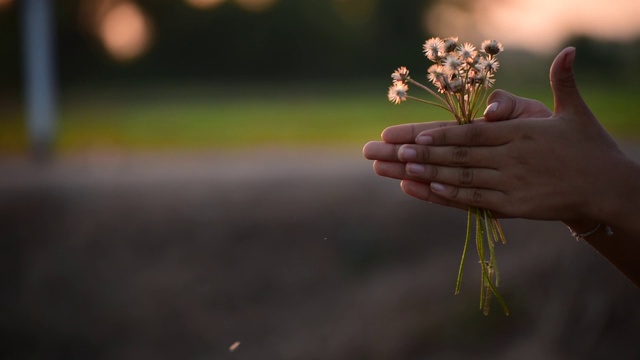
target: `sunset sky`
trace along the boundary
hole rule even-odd
[[[442,1],[425,11],[425,25],[430,32],[444,36],[456,35],[474,42],[490,38],[498,39],[510,48],[519,47],[536,52],[545,53],[554,52],[562,42],[573,36],[583,35],[601,39],[626,41],[640,36],[640,0],[612,0],[608,1],[594,0],[467,0],[466,3],[472,11],[466,12],[455,6],[454,2]]]

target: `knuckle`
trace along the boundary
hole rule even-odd
[[[468,185],[472,184],[474,175],[472,169],[467,168],[463,168],[459,173],[459,183],[462,185]]]
[[[464,165],[465,163],[466,165],[469,160],[469,152],[467,148],[463,147],[457,147],[453,149],[452,156],[452,160],[453,164],[460,165]]]
[[[420,154],[422,159],[422,161],[427,162],[429,161],[431,156],[431,152],[429,151],[428,147],[424,146],[422,147],[421,148]]]
[[[427,167],[428,171],[427,175],[429,179],[433,180],[437,180],[438,179],[439,171],[438,167],[434,166],[429,166]]]
[[[460,189],[456,187],[453,187],[450,194],[450,198],[454,200],[457,199],[460,193]]]
[[[483,197],[482,192],[478,189],[474,189],[472,192],[471,196],[471,200],[473,204],[477,205],[481,205],[483,201]]]
[[[577,88],[577,85],[575,75],[573,72],[569,72],[556,77],[554,80],[555,84],[553,85],[557,85],[561,87],[569,89],[573,89]]]

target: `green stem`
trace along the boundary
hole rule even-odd
[[[420,102],[436,106],[441,108],[447,111],[451,111],[450,109],[440,104],[436,103],[426,100],[408,95],[407,94],[407,99],[409,99]]]
[[[409,78],[407,81],[427,91],[428,92],[443,103],[449,107],[448,111],[452,111],[451,107],[450,109],[450,104],[447,103],[444,98],[437,94],[437,93],[421,83]]]
[[[472,207],[468,207],[467,224],[467,228],[464,246],[461,260],[458,273],[455,290],[455,294],[458,294],[460,290],[463,273],[464,266],[466,261],[466,256],[471,236],[471,225],[472,211]]]
[[[481,310],[482,308],[485,315],[489,314],[484,312],[486,308],[488,312],[488,304],[489,298],[485,299],[484,296],[487,286],[489,288],[500,304],[504,312],[508,317],[509,312],[505,302],[501,295],[499,293],[491,280],[487,264],[485,260],[484,247],[484,238],[482,229],[483,223],[480,218],[483,215],[480,210],[476,208],[476,246],[482,269],[481,296]],[[490,216],[490,213],[486,214]]]

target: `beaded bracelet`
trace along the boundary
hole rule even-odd
[[[601,228],[603,224],[599,223],[600,224],[597,224],[595,228],[591,230],[581,234],[576,232],[570,228],[569,229],[571,233],[571,235],[579,241],[580,240],[585,240],[585,238],[595,233]],[[606,233],[607,236],[611,236],[614,234],[613,231],[610,226],[604,224]]]

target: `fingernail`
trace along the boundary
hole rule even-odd
[[[487,116],[485,115],[496,112],[499,106],[499,104],[498,102],[494,102],[489,105],[488,105],[483,114],[483,115]]]
[[[408,164],[407,165],[407,172],[411,174],[420,174],[424,173],[425,167],[424,165],[414,163],[410,163]]]
[[[399,152],[399,156],[400,160],[407,161],[413,160],[417,158],[417,153],[415,149],[406,146],[401,148]]]
[[[416,144],[424,145],[428,145],[433,143],[433,139],[432,136],[428,135],[419,135],[415,140]]]
[[[442,193],[445,191],[445,187],[443,184],[435,182],[431,182],[430,185],[431,190],[436,193]]]

